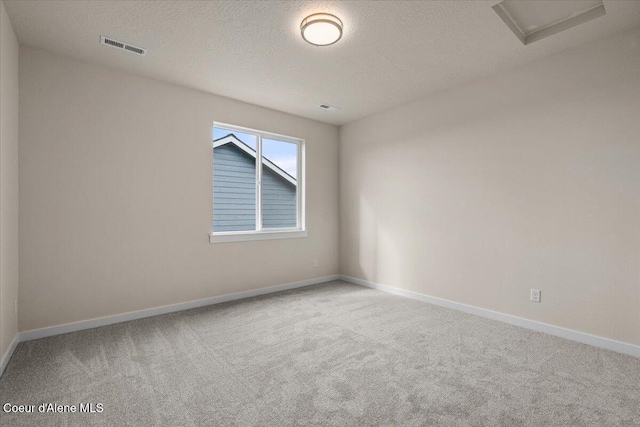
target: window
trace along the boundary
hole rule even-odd
[[[251,240],[306,237],[304,221],[304,140],[296,138],[214,122],[213,133],[213,214],[211,243]]]

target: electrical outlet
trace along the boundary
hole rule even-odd
[[[530,297],[531,301],[540,303],[541,301],[541,291],[536,289],[531,289],[531,292]]]
[[[315,260],[313,262],[313,267],[316,268],[318,267],[318,262],[319,261]]]

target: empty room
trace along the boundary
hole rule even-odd
[[[325,1],[178,1],[0,0],[0,426],[640,426],[640,0]]]

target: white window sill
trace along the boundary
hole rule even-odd
[[[230,232],[210,233],[210,243],[220,243],[230,242],[251,241],[279,239],[304,238],[307,237],[307,230],[285,230],[283,231],[260,231],[238,232]]]

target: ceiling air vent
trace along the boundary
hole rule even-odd
[[[325,110],[336,113],[340,111],[340,108],[326,104],[321,104],[319,107]]]
[[[101,44],[122,50],[128,51],[128,52],[143,56],[147,54],[147,49],[135,46],[110,38],[101,35]]]

